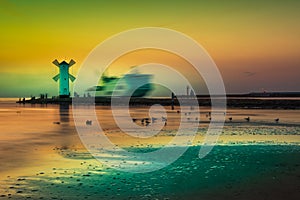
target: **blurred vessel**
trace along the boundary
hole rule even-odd
[[[152,74],[141,74],[137,72],[133,73],[127,74],[121,77],[103,75],[101,78],[100,85],[88,89],[87,91],[96,91],[95,96],[105,97],[116,96],[123,96],[142,97],[147,95],[153,89],[153,85],[151,83],[153,76]]]

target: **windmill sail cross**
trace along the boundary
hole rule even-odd
[[[59,79],[59,94],[60,98],[68,98],[70,95],[69,86],[69,82],[71,79],[72,83],[75,79],[75,77],[69,73],[69,68],[76,63],[75,62],[72,58],[68,64],[66,61],[59,62],[56,58],[52,63],[58,67],[59,67],[59,74],[53,77],[53,80],[57,82]]]

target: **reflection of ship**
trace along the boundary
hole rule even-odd
[[[127,74],[122,77],[109,76],[105,75],[102,76],[100,86],[95,86],[91,88],[88,89],[88,91],[96,91],[96,96],[125,96],[142,97],[146,95],[153,89],[153,85],[150,82],[153,76],[153,75],[149,74],[131,73],[132,74]]]

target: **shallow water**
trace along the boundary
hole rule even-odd
[[[7,179],[6,182],[7,187],[4,191],[4,195],[13,199],[24,199],[28,198],[39,199],[151,199],[258,199],[281,199],[285,197],[289,199],[297,199],[299,196],[300,176],[300,146],[263,146],[259,145],[247,146],[236,146],[216,146],[210,154],[202,160],[197,157],[199,147],[192,147],[181,157],[177,161],[165,168],[155,172],[138,174],[119,171],[113,169],[102,167],[104,165],[91,163],[88,158],[82,163],[75,165],[71,168],[67,169],[54,167],[52,171],[39,173],[33,176],[28,176],[17,179]]]

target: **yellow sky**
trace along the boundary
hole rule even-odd
[[[37,95],[42,92],[47,92],[55,96],[57,92],[57,84],[50,79],[57,71],[51,62],[55,59],[74,59],[77,63],[71,70],[75,76],[81,64],[92,49],[107,38],[122,31],[134,28],[153,26],[169,28],[179,31],[192,37],[204,47],[215,61],[221,72],[228,92],[235,93],[257,91],[263,88],[267,90],[294,91],[299,91],[300,82],[298,78],[300,70],[300,24],[299,1],[177,1],[110,1],[14,1],[2,0],[0,4],[0,23],[1,29],[0,36],[0,76],[1,96],[12,96]]]

